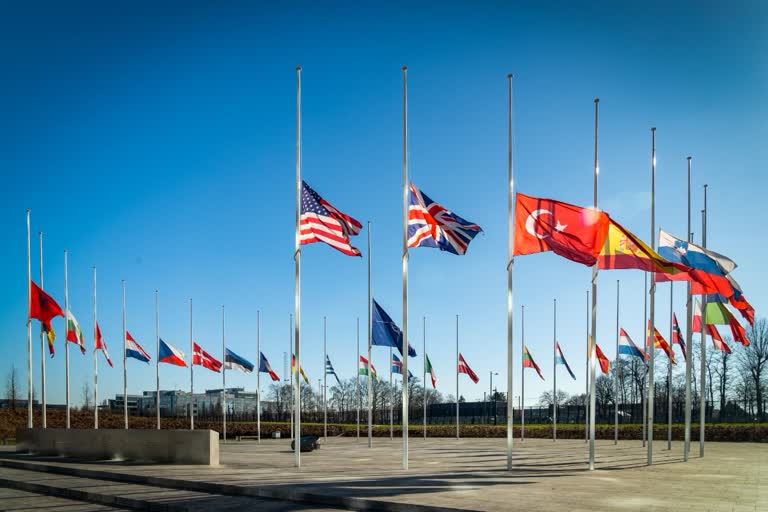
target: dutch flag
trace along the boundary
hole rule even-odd
[[[146,363],[150,361],[151,358],[137,342],[133,338],[127,330],[125,336],[125,353],[126,357],[134,358]]]
[[[626,355],[638,357],[645,361],[645,355],[642,350],[637,347],[632,340],[625,330],[622,328],[620,329],[619,350],[619,355]]]

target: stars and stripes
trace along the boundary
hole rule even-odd
[[[469,244],[482,229],[477,225],[466,220],[433,201],[411,183],[410,188],[410,203],[408,217],[408,247],[427,247],[436,248],[458,255],[465,254]]]
[[[349,256],[361,256],[361,252],[350,244],[350,236],[358,235],[362,227],[361,223],[355,219],[342,213],[325,200],[306,183],[302,180],[301,197],[300,234],[300,245],[318,242],[323,242]]]

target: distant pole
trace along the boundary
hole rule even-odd
[[[46,334],[42,325],[41,326],[40,338],[41,342],[41,380],[42,388],[41,392],[42,408],[42,428],[47,428],[46,376],[45,363],[46,357],[45,342]],[[43,233],[39,231],[40,263],[40,289],[44,291],[43,255]]]
[[[93,266],[93,307],[94,329],[94,349],[93,353],[94,359],[94,429],[98,429],[98,370],[98,360],[96,346],[96,341],[98,337],[97,310],[97,293],[96,266]]]
[[[553,395],[552,399],[553,407],[553,441],[557,441],[557,386],[556,380],[557,371],[556,373],[557,357],[557,340],[556,342],[557,334],[557,302],[555,298],[553,301]]]
[[[692,354],[692,305],[691,284],[689,280],[686,287],[687,288],[686,299],[686,345],[688,352],[686,359],[685,390],[685,423],[684,446],[684,461],[687,462],[689,457],[691,437],[691,400]],[[688,232],[687,239],[690,243],[693,241],[690,234],[691,230],[691,164],[692,156],[687,156],[687,190],[688,194],[687,211]]]
[[[127,383],[127,339],[126,316],[125,282],[125,280],[122,280],[122,312],[123,348],[124,384],[123,388],[124,394],[123,393],[124,423],[124,428],[128,430]]]
[[[513,381],[513,369],[514,365],[513,348],[513,276],[514,254],[514,200],[513,195],[514,191],[512,147],[512,74],[507,74],[508,90],[508,174],[507,178],[508,204],[507,233],[508,237],[507,272],[507,441],[506,445],[507,457],[507,470],[512,471],[513,435],[514,426]]]
[[[191,297],[189,300],[190,325],[189,323],[190,349],[191,356],[190,359],[190,395],[189,406],[190,426],[190,430],[194,430],[194,375],[193,371],[194,365],[194,352],[193,329],[193,302]]]
[[[257,352],[259,361],[257,371],[257,442],[260,443],[261,435],[261,426],[260,422],[261,412],[260,400],[261,396],[260,377],[261,369],[261,360],[262,356],[260,348],[260,310],[257,310],[257,323],[256,328],[257,348]]]
[[[372,300],[371,277],[371,261],[372,257],[371,250],[371,222],[368,220],[367,241],[367,287],[368,291],[367,304],[368,313],[367,330],[367,347],[368,365],[366,377],[367,383],[368,434],[368,448],[372,448],[372,432],[373,412],[372,408],[373,396],[372,369]]]
[[[614,444],[618,445],[618,436],[619,430],[618,426],[619,418],[618,412],[619,394],[619,383],[621,376],[619,354],[619,317],[620,295],[620,283],[618,279],[616,282],[616,328],[615,332],[616,354],[614,369],[614,375],[615,385],[614,392],[615,396],[614,401],[615,405],[614,418]]]
[[[27,316],[27,345],[28,351],[28,391],[27,424],[27,428],[33,428],[33,370],[32,339],[32,333],[31,329],[32,323],[30,315],[31,293],[31,212],[28,208],[26,211],[27,237]]]
[[[323,341],[324,359],[323,363],[324,367],[323,380],[323,392],[322,399],[323,397],[324,420],[324,441],[327,442],[327,363],[328,359],[327,352],[326,321],[326,317],[324,315],[323,320]]]
[[[524,442],[525,438],[525,412],[524,389],[524,379],[525,373],[524,369],[525,359],[525,332],[524,325],[525,327],[524,318],[525,307],[523,304],[521,307],[521,393],[520,397],[521,415],[521,442]]]
[[[292,356],[293,352],[293,315],[291,312],[289,323],[289,345],[288,358],[290,358],[290,362],[289,366],[290,370],[287,375],[290,389],[290,403],[288,407],[290,419],[290,435],[291,439],[295,438],[294,422],[293,417],[293,379],[293,360]]]
[[[648,382],[647,383],[648,373],[648,365],[646,361],[643,361],[644,365],[643,372],[643,385],[641,402],[642,406],[642,417],[643,421],[642,430],[642,446],[646,448],[647,438],[647,410]],[[644,304],[643,329],[646,333],[645,340],[645,348],[646,356],[648,355],[650,338],[648,320],[648,282],[648,277],[647,273],[644,273]]]
[[[590,337],[589,333],[590,325],[590,309],[589,290],[587,290],[586,331],[587,351],[585,375],[586,376],[585,407],[585,442],[588,443],[589,439],[589,381],[590,383],[589,364],[590,359],[589,357]]]
[[[359,371],[357,371],[355,380],[356,382],[356,437],[359,442],[360,436],[360,413],[361,397],[359,379]],[[356,336],[357,356],[355,364],[357,368],[359,364],[360,354],[360,339],[359,320],[359,316],[356,319]]]
[[[294,461],[297,468],[301,467],[300,443],[301,435],[301,405],[300,360],[301,296],[300,280],[301,258],[300,231],[301,193],[302,184],[301,179],[301,66],[296,68],[297,73],[296,124],[297,129],[296,136],[296,201],[295,224],[295,324],[294,330],[295,356],[295,375],[292,382],[294,393],[294,429],[295,433],[294,454]]]
[[[403,216],[403,246],[402,251],[403,285],[402,289],[403,299],[403,325],[402,329],[403,337],[403,374],[407,380],[408,370],[408,243],[408,223],[409,201],[407,145],[408,140],[407,121],[407,66],[402,66],[403,84]],[[402,470],[408,470],[408,428],[409,424],[408,413],[408,386],[404,384],[402,394]]]
[[[654,386],[655,344],[655,291],[656,287],[655,278],[655,273],[652,272],[650,278],[650,308],[649,349],[650,353],[649,366],[648,421],[647,465],[651,465],[653,460],[654,408],[655,391]],[[651,208],[651,249],[655,250],[656,244],[655,215],[655,181],[656,169],[655,128],[651,128],[652,145]]]
[[[668,400],[668,410],[667,414],[668,426],[667,438],[668,444],[668,450],[672,450],[672,380],[672,362],[670,359],[668,363],[667,390]],[[672,347],[673,325],[673,281],[670,281],[670,350]]]
[[[423,316],[423,352],[424,356],[423,373],[423,393],[424,391],[423,400],[423,434],[425,441],[427,437],[427,395],[426,372],[426,359],[427,355],[426,348],[426,318],[427,317]]]
[[[590,416],[589,421],[590,425],[589,448],[589,470],[595,470],[595,426],[596,404],[596,352],[594,347],[596,343],[597,315],[597,284],[598,266],[596,262],[592,270],[592,289],[591,332],[589,352],[590,368],[590,392],[589,396],[590,406]],[[598,148],[598,126],[599,98],[594,99],[595,110],[594,155],[593,195],[594,197],[593,206],[596,211],[598,207],[598,179],[599,171]]]
[[[66,410],[66,428],[70,429],[70,408],[69,363],[69,343],[66,338],[69,330],[69,319],[70,315],[68,299],[68,284],[67,251],[65,248],[64,253],[64,288],[65,310],[65,330],[64,334],[65,364],[65,388]]]
[[[706,310],[707,302],[706,295],[702,295],[701,351],[700,372],[700,427],[699,431],[700,437],[700,457],[704,457],[705,429],[706,403],[706,367],[705,363],[706,355],[706,331],[707,319]],[[708,185],[704,184],[704,208],[702,211],[702,242],[703,248],[706,248],[707,242],[707,191]]]
[[[158,289],[155,290],[156,322],[156,352],[157,356],[155,366],[156,364],[156,409],[157,429],[161,430],[160,419],[160,395],[159,372],[159,358],[160,360],[159,351],[159,306]]]
[[[227,421],[226,386],[225,374],[226,366],[225,330],[225,310],[224,305],[221,306],[222,316],[222,361],[224,362],[222,366],[222,402],[223,424],[223,441],[225,445],[227,441]]]
[[[392,365],[393,357],[392,347],[389,347],[389,405],[390,432],[390,439],[393,439],[393,404],[394,394],[392,388],[393,384],[393,380]]]
[[[460,408],[459,399],[459,366],[460,362],[459,357],[460,357],[459,346],[459,316],[457,313],[456,318],[456,439],[458,440],[460,437],[460,415],[459,406]]]

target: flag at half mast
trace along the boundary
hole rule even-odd
[[[193,343],[193,353],[192,364],[202,366],[214,372],[221,373],[222,362],[218,360],[205,351],[197,343]]]
[[[608,375],[610,366],[610,362],[596,343],[594,343],[596,354],[601,370],[605,375]]]
[[[576,380],[575,374],[572,371],[566,360],[558,343],[556,341],[556,364],[564,365],[569,374],[573,380]]]
[[[523,368],[531,368],[535,369],[539,377],[543,380],[545,380],[538,365],[535,362],[531,356],[529,351],[525,345],[523,351],[523,360],[522,362]]]
[[[679,345],[684,358],[687,360],[686,347],[682,332],[680,328],[675,314],[673,312],[672,338],[672,345],[677,344]]]
[[[620,330],[619,351],[618,349],[620,355],[627,355],[640,358],[644,361],[648,358],[642,350],[638,348],[629,335],[622,327]]]
[[[431,363],[427,354],[425,352],[425,370],[430,376],[433,388],[434,390],[436,387],[436,373]]]
[[[264,354],[260,352],[260,358],[259,373],[267,373],[270,377],[275,382],[280,380],[278,375],[273,370],[270,364]]]
[[[358,235],[362,228],[361,222],[339,211],[312,189],[306,182],[302,180],[301,195],[300,235],[300,245],[308,244],[316,242],[323,242],[349,256],[361,256],[361,252],[350,244],[350,236]]]
[[[29,316],[30,319],[34,318],[40,321],[42,325],[42,330],[46,333],[50,355],[53,357],[55,353],[54,345],[55,333],[52,327],[51,322],[54,317],[60,316],[64,317],[64,312],[55,300],[38,286],[34,281],[30,281],[30,293]]]
[[[478,233],[482,232],[480,226],[464,219],[432,200],[424,193],[410,183],[410,202],[408,216],[408,247],[428,247],[435,248],[458,255],[464,255],[470,243]]]
[[[67,331],[66,340],[79,346],[82,354],[86,353],[85,343],[83,334],[78,322],[70,310],[67,313]]]
[[[243,373],[248,374],[252,373],[254,369],[254,364],[227,348],[225,351],[224,368],[227,369],[237,370]]]
[[[104,355],[109,366],[113,367],[112,361],[108,353],[106,344],[102,337],[98,323],[96,323],[95,328],[95,345],[94,350],[101,350]]]
[[[473,370],[469,366],[464,359],[462,354],[459,354],[458,369],[458,373],[463,373],[468,375],[471,380],[475,383],[479,383],[479,378]]]
[[[374,379],[378,380],[378,376],[374,365],[369,363],[368,359],[361,355],[359,358],[359,366],[358,373],[359,375],[368,376],[369,374],[369,365],[370,367],[370,374]]]

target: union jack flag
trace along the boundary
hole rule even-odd
[[[478,233],[482,232],[481,227],[464,219],[447,209],[431,200],[428,196],[419,190],[411,182],[410,187],[410,200],[408,224],[408,247],[427,247],[436,248],[458,255],[465,254],[469,244]]]
[[[349,256],[361,256],[361,252],[350,244],[350,236],[358,235],[362,227],[361,223],[355,219],[342,213],[325,200],[306,183],[302,181],[301,195],[300,238],[300,245],[318,242],[323,242]]]

